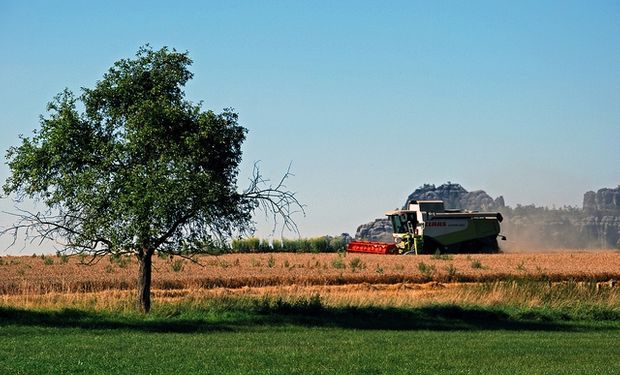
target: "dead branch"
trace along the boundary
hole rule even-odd
[[[255,204],[258,209],[264,213],[267,219],[271,218],[273,222],[273,232],[275,232],[280,222],[282,226],[281,235],[286,229],[299,235],[298,227],[292,215],[300,213],[305,216],[305,207],[298,199],[295,192],[289,191],[285,183],[293,175],[290,163],[286,172],[282,177],[275,185],[270,183],[271,181],[262,176],[258,163],[256,162],[253,168],[253,173],[249,186],[242,195],[244,199]]]

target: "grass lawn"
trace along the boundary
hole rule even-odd
[[[0,373],[5,374],[201,374],[529,374],[620,374],[620,322],[612,316],[609,320],[579,319],[554,312],[524,312],[497,309],[450,306],[434,306],[409,310],[386,308],[325,308],[309,305],[299,307],[278,305],[264,308],[193,311],[182,311],[166,316],[154,314],[147,317],[75,310],[39,311],[0,308]]]

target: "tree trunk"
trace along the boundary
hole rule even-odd
[[[139,257],[139,264],[138,287],[138,299],[139,309],[144,313],[149,313],[151,306],[151,291],[150,293],[151,285],[152,257],[153,252],[146,249],[141,257]]]

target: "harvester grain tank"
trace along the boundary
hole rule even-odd
[[[382,254],[426,254],[438,251],[445,253],[468,252],[483,252],[487,253],[498,252],[498,236],[505,241],[505,237],[500,235],[500,223],[503,219],[501,214],[497,212],[482,212],[452,209],[445,209],[443,200],[411,200],[405,209],[385,212],[391,222],[393,230],[394,243],[369,242],[365,241],[352,241],[346,249],[350,252],[375,253]]]

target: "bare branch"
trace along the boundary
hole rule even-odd
[[[203,268],[207,267],[206,266],[190,255],[180,254],[171,254],[171,255],[180,257],[189,261],[192,263],[197,265]]]
[[[243,198],[255,204],[258,209],[264,212],[265,216],[273,220],[273,232],[275,232],[280,222],[282,226],[281,235],[286,229],[299,235],[298,227],[292,215],[300,213],[305,216],[305,207],[298,199],[295,192],[289,191],[285,183],[290,177],[294,176],[291,171],[291,164],[289,164],[286,172],[276,185],[270,184],[270,180],[264,178],[261,173],[259,167],[258,162],[254,163],[253,173],[249,187],[242,193]]]
[[[39,212],[35,213],[15,206],[16,212],[3,212],[17,218],[16,223],[9,227],[0,230],[0,236],[7,235],[12,235],[12,241],[9,247],[16,245],[19,233],[23,233],[25,242],[41,244],[47,240],[53,241],[58,244],[65,241],[62,245],[76,254],[88,253],[95,258],[107,254],[112,246],[111,242],[103,238],[88,238],[80,231],[80,217],[67,213],[63,213],[53,214],[49,211],[43,213]],[[79,239],[71,242],[71,238]]]

